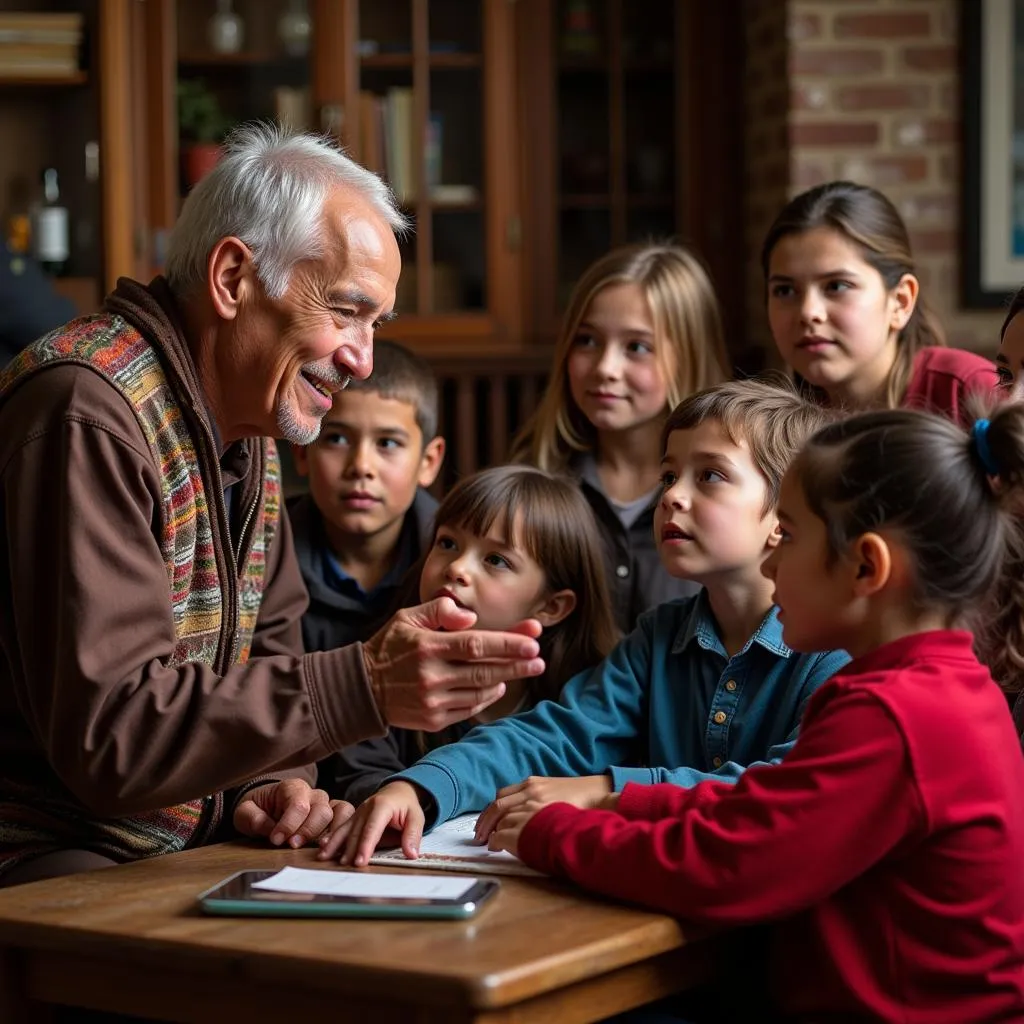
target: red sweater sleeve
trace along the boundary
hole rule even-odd
[[[670,783],[656,784],[628,783],[620,793],[616,813],[629,820],[655,821],[681,814],[684,809],[690,811],[716,801],[715,791],[722,787],[733,789],[732,783],[706,781],[690,788],[684,788]]]
[[[653,907],[695,922],[728,925],[754,923],[795,913],[821,901],[877,862],[924,819],[922,805],[900,731],[880,702],[862,691],[837,692],[806,721],[796,747],[781,764],[749,769],[734,788],[706,782],[690,790],[670,786],[628,787],[624,808],[634,820],[608,811],[581,811],[564,804],[555,804],[537,813],[520,836],[519,855],[526,863],[554,875],[563,875],[601,893]],[[654,813],[665,815],[658,820],[636,820]]]

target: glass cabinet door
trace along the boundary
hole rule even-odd
[[[400,327],[387,327],[390,335],[431,347],[465,351],[484,339],[518,345],[522,312],[518,95],[514,6],[507,0],[153,0],[152,39],[163,42],[168,67],[151,73],[150,104],[173,126],[164,138],[158,130],[149,144],[156,167],[174,168],[165,183],[153,172],[150,196],[154,270],[162,267],[160,243],[190,187],[216,159],[216,146],[233,124],[252,119],[269,119],[335,135],[355,158],[387,179],[414,227],[401,242],[403,269],[397,297]]]
[[[523,49],[535,55],[536,72],[524,79],[525,108],[532,129],[525,137],[532,218],[528,247],[532,280],[534,331],[542,337],[554,336],[569,294],[585,268],[611,248],[630,242],[674,237],[681,229],[682,213],[679,207],[679,150],[683,145],[681,55],[688,0],[645,0],[643,4],[620,0],[520,0],[519,33]]]
[[[505,132],[514,133],[514,99],[510,68],[514,45],[507,0],[358,0],[355,22],[355,76],[345,108],[357,114],[345,118],[345,141],[360,161],[387,178],[414,228],[402,244],[403,266],[395,308],[402,318],[389,332],[402,339],[436,337],[438,341],[469,344],[471,339],[509,334],[519,277],[508,267],[515,258],[515,242],[497,241],[502,232],[515,233],[514,176],[498,151],[487,122],[496,112]]]
[[[308,0],[189,0],[176,3],[176,90],[179,167],[179,194],[183,197],[218,158],[218,144],[236,123],[252,120],[273,120],[302,129],[314,127],[310,94],[312,45],[316,26]]]
[[[628,242],[671,236],[676,229],[674,182],[676,92],[673,59],[676,32],[674,0],[651,0],[641,5],[619,0],[560,0],[553,8],[553,38],[557,88],[555,110],[558,166],[559,250],[557,300],[560,309],[583,269],[610,248]]]

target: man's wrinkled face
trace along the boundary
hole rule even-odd
[[[240,310],[231,352],[232,405],[244,406],[243,418],[264,433],[303,445],[315,442],[335,395],[351,377],[364,378],[371,372],[373,336],[377,326],[391,316],[401,264],[398,247],[390,226],[364,201],[340,189],[328,197],[323,210],[323,253],[293,267],[285,294],[274,300],[257,283],[253,299]]]

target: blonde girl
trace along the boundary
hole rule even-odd
[[[876,189],[846,181],[833,181],[797,195],[778,215],[764,242],[761,260],[766,279],[768,322],[779,353],[822,401],[853,411],[903,407],[923,408],[962,422],[964,399],[968,393],[990,391],[997,382],[992,362],[972,353],[947,347],[943,327],[922,298],[906,226],[892,202]]]
[[[506,682],[506,695],[472,719],[437,735],[393,728],[386,737],[345,748],[321,772],[320,784],[334,796],[358,804],[373,794],[388,777],[408,767],[430,749],[461,737],[474,725],[533,707],[538,701],[557,698],[565,681],[602,660],[619,638],[612,619],[605,580],[601,540],[589,508],[574,484],[528,466],[508,466],[484,470],[463,480],[453,488],[436,512],[433,542],[411,574],[411,588],[403,603],[409,605],[445,597],[477,614],[476,628],[509,629],[526,619],[536,619],[544,627],[538,644],[547,668],[542,676]]]
[[[624,631],[631,630],[639,613],[658,603],[695,593],[694,585],[671,578],[660,564],[652,532],[660,472],[660,433],[668,413],[686,396],[727,379],[729,373],[717,300],[707,274],[693,253],[671,243],[620,247],[601,258],[586,271],[573,290],[556,348],[550,384],[537,410],[515,442],[513,458],[553,473],[573,475],[595,514],[606,544],[606,564],[617,624]]]

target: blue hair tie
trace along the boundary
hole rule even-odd
[[[998,477],[1000,473],[998,464],[994,458],[989,445],[988,434],[990,423],[989,419],[977,419],[973,425],[972,432],[973,445],[988,476]]]

